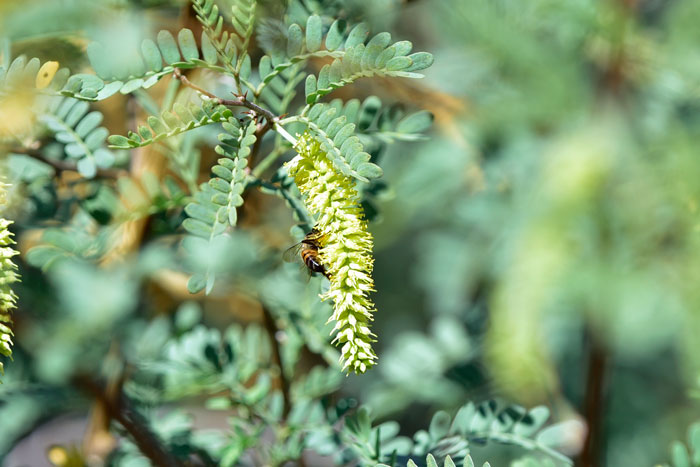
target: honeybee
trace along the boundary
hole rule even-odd
[[[321,247],[321,240],[324,236],[314,227],[305,237],[302,241],[294,245],[285,251],[283,255],[284,262],[294,262],[300,259],[306,267],[310,274],[314,272],[321,273],[330,280],[330,276],[321,262],[319,255],[319,250]]]

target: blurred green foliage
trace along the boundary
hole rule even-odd
[[[64,451],[77,464],[96,458],[109,465],[149,465],[160,453],[145,451],[133,430],[143,426],[166,455],[185,465],[484,465],[589,465],[698,465],[697,386],[700,322],[697,280],[700,157],[693,141],[699,136],[700,4],[692,0],[423,0],[258,2],[252,24],[235,12],[249,12],[250,2],[216,1],[239,49],[217,46],[216,20],[204,34],[189,1],[49,1],[0,4],[0,68],[25,55],[12,80],[0,79],[0,144],[3,178],[11,184],[1,216],[13,220],[22,282],[13,287],[20,300],[14,315],[15,348],[0,387],[0,453],[11,466],[44,462],[44,452],[31,459],[18,458],[29,439],[52,445],[43,423],[66,414],[82,417],[86,427]],[[351,124],[359,145],[352,153],[339,153],[338,166],[364,177],[354,156],[365,151],[385,175],[358,185],[375,244],[375,332],[379,364],[365,375],[344,377],[338,365],[339,350],[329,343],[331,305],[318,299],[329,283],[282,262],[282,251],[301,239],[313,223],[282,163],[295,154],[280,133],[250,140],[255,122],[242,108],[218,109],[172,77],[176,69],[202,88],[224,98],[247,87],[250,98],[283,119],[290,134],[301,133],[311,121],[322,132],[339,116]],[[331,69],[334,36],[334,28],[363,21],[372,35],[386,30],[436,56],[423,81],[388,79],[393,73],[410,74],[413,65],[398,59],[374,81]],[[37,100],[24,95],[30,75],[51,59],[66,68]],[[237,195],[215,203],[216,187],[205,184],[213,167]],[[332,115],[305,118],[299,110],[316,101]],[[324,34],[316,55],[300,58],[299,51],[316,49],[316,27]],[[104,434],[115,443],[105,450],[95,439]]]

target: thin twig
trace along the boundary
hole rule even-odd
[[[220,99],[215,95],[193,83],[186,77],[184,76],[179,68],[175,68],[173,72],[174,77],[180,81],[185,85],[210,98],[216,100]]]
[[[120,423],[127,431],[141,452],[145,456],[155,465],[161,467],[180,467],[184,465],[167,450],[160,439],[150,429],[147,422],[139,413],[132,409],[126,397],[120,393],[111,398],[102,387],[90,377],[76,377],[76,383],[99,399],[103,404],[111,418]]]
[[[176,68],[173,73],[174,77],[179,80],[185,85],[195,90],[201,94],[209,98],[222,105],[234,107],[245,107],[251,110],[257,115],[264,117],[267,121],[278,133],[293,145],[297,144],[296,139],[285,130],[280,124],[280,118],[268,110],[246,99],[246,95],[240,96],[236,99],[225,99],[221,98],[191,82],[188,78],[184,76],[180,70]]]
[[[282,394],[284,399],[283,420],[286,420],[287,417],[291,408],[291,400],[289,383],[285,375],[282,361],[280,343],[277,338],[278,329],[273,316],[269,310],[265,305],[262,305],[264,325],[270,337],[272,344],[274,357],[279,367],[279,376]]]
[[[76,164],[60,160],[53,159],[45,157],[38,149],[26,148],[22,147],[20,148],[13,148],[8,150],[9,153],[12,153],[25,155],[42,162],[50,166],[58,173],[68,171],[79,172]],[[97,168],[96,175],[97,178],[118,178],[122,176],[126,176],[127,172],[121,169],[113,169]]]

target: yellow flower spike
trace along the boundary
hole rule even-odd
[[[15,243],[12,238],[12,233],[7,229],[12,222],[0,217],[0,354],[11,358],[12,350],[12,340],[13,332],[9,326],[12,322],[11,317],[11,311],[15,308],[16,296],[10,286],[19,280],[19,276],[16,271],[18,267],[12,262],[12,257],[19,253],[11,246]],[[4,192],[6,184],[0,183],[0,202],[4,204],[5,200]],[[3,363],[0,361],[0,375],[3,371]]]
[[[318,141],[307,131],[299,138],[296,148],[299,155],[287,164],[290,175],[303,195],[306,206],[310,213],[319,217],[315,227],[323,236],[320,252],[321,261],[330,276],[330,288],[321,298],[334,300],[334,312],[328,322],[335,321],[333,342],[341,346],[341,363],[343,370],[363,373],[376,364],[377,358],[371,346],[374,336],[369,327],[375,307],[368,295],[374,288],[372,277],[373,263],[372,253],[373,241],[365,220],[353,179],[337,172]]]
[[[54,77],[59,67],[59,62],[55,61],[49,61],[43,64],[36,76],[35,84],[37,89],[44,89],[50,84]]]

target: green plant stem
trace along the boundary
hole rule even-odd
[[[300,199],[294,196],[290,193],[289,189],[277,184],[275,184],[257,179],[250,185],[252,186],[257,185],[265,188],[271,191],[275,191],[280,197],[284,199],[297,214],[300,220],[305,224],[305,229],[310,230],[315,224],[315,219],[310,216],[303,203]]]
[[[263,159],[255,166],[251,173],[254,177],[258,178],[284,153],[284,149],[279,147],[272,151]]]

